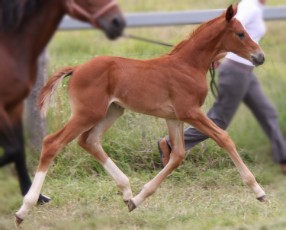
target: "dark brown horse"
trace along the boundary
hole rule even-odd
[[[113,39],[121,35],[125,26],[125,22],[116,2],[112,0],[6,0],[0,2],[0,104],[0,147],[4,149],[4,155],[0,157],[0,167],[10,163],[15,163],[16,168],[19,178],[20,186],[22,194],[26,194],[31,185],[31,181],[26,168],[22,124],[22,119],[23,102],[29,93],[36,79],[37,59],[40,54],[56,30],[58,25],[65,14],[68,14],[73,17],[90,23],[96,27],[102,29],[109,38]],[[44,196],[40,196],[39,201],[44,202],[49,201]]]
[[[128,205],[130,211],[139,206],[146,198],[154,193],[162,181],[176,168],[180,165],[185,156],[185,151],[183,137],[183,123],[187,122],[216,141],[217,144],[226,150],[237,168],[243,180],[253,191],[258,199],[263,201],[265,194],[253,175],[241,159],[232,140],[226,132],[215,125],[200,109],[208,92],[208,86],[206,78],[206,74],[211,63],[222,52],[231,51],[249,60],[256,65],[264,63],[264,55],[262,50],[249,36],[239,21],[233,18],[237,9],[230,6],[224,14],[200,26],[190,37],[179,44],[169,54],[150,60],[138,60],[116,57],[97,57],[81,65],[74,67],[67,67],[56,73],[43,88],[39,99],[41,110],[45,112],[49,103],[50,97],[63,78],[71,75],[68,92],[72,114],[66,125],[60,130],[44,139],[40,162],[31,188],[25,197],[22,206],[15,216],[18,224],[26,217],[29,211],[35,203],[42,187],[46,174],[51,163],[61,148],[79,136],[79,144],[99,161],[116,182],[123,194],[123,199]],[[140,193],[133,198],[128,177],[115,165],[102,148],[101,141],[105,132],[114,122],[117,118],[123,114],[124,109],[130,109],[134,111],[166,119],[170,137],[173,148],[168,164],[161,170],[157,176],[145,185]]]

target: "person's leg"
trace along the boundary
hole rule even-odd
[[[207,114],[210,119],[217,125],[222,129],[226,129],[228,126],[240,103],[244,97],[247,91],[249,83],[248,75],[251,73],[252,67],[247,66],[228,60],[227,60],[220,66],[219,73],[218,97],[214,104]],[[186,150],[188,150],[197,144],[203,141],[208,138],[208,137],[200,132],[196,129],[192,127],[188,127],[184,132],[184,138]],[[162,157],[163,165],[168,161],[170,151],[171,147],[170,141],[168,136],[158,141],[158,147]]]
[[[255,75],[251,74],[250,78],[251,80],[248,91],[244,99],[245,104],[246,104],[254,115],[270,141],[272,146],[272,150],[273,158],[276,163],[285,164],[286,166],[286,143],[279,127],[278,122],[278,116],[277,112],[275,108],[263,92]]]

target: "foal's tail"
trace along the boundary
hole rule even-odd
[[[64,67],[51,76],[48,81],[41,90],[40,94],[39,95],[37,103],[41,113],[42,118],[43,117],[45,117],[47,113],[49,105],[54,94],[57,88],[63,79],[68,76],[72,75],[76,67]]]

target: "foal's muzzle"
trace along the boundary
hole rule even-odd
[[[264,63],[265,59],[264,53],[262,52],[258,52],[256,53],[251,55],[252,63],[256,66],[262,65]]]

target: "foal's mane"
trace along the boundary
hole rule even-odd
[[[17,29],[22,23],[34,13],[41,3],[42,3],[49,0],[0,0],[0,31],[9,31]]]
[[[182,49],[189,41],[195,39],[198,34],[206,28],[207,28],[220,19],[221,19],[222,16],[215,18],[202,24],[193,31],[189,36],[174,47],[169,53],[169,55],[175,54],[176,53]]]

